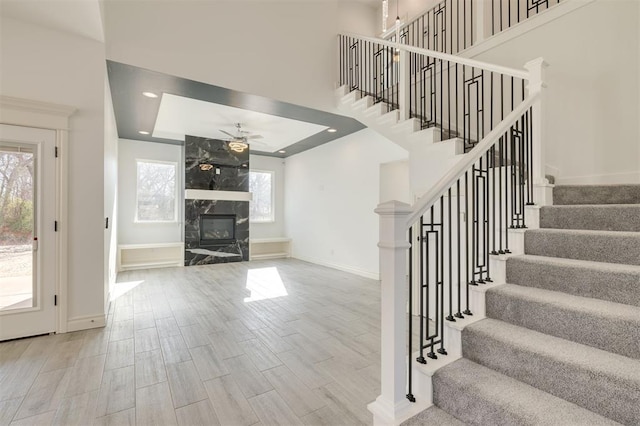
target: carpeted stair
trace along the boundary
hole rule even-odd
[[[462,333],[463,358],[437,371],[433,377],[434,405],[464,423],[479,425],[602,425],[613,424],[640,425],[640,185],[603,186],[555,186],[554,191],[554,206],[542,207],[540,217],[541,229],[525,231],[525,255],[510,257],[507,262],[507,284],[489,289],[486,294],[487,318],[467,326]],[[407,424],[438,424],[417,421],[418,415]]]

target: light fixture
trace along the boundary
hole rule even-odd
[[[148,135],[151,134],[147,131],[142,131],[142,130],[137,133],[144,135]]]
[[[327,131],[327,132],[332,133],[338,132],[337,131],[337,129],[333,128],[329,128]]]
[[[199,167],[201,171],[210,171],[214,166],[210,164],[200,164]]]
[[[284,150],[279,150],[278,152],[283,154],[287,152]]]
[[[388,0],[383,0],[382,3],[382,31],[383,33],[387,31],[388,10]]]
[[[248,144],[242,140],[241,139],[239,140],[234,140],[228,143],[229,148],[234,151],[237,152],[242,152],[246,149],[248,148]]]
[[[152,92],[142,92],[143,95],[150,98],[157,98],[158,96],[158,95]]]

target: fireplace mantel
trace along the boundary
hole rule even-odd
[[[203,190],[199,189],[185,189],[185,199],[190,200],[209,200],[232,201],[252,201],[252,196],[251,192],[237,191]]]

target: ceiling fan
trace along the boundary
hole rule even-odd
[[[231,133],[221,129],[219,131],[231,137],[223,140],[229,141],[228,145],[230,149],[236,152],[241,152],[248,148],[248,144],[247,141],[250,140],[262,139],[264,137],[262,135],[252,134],[248,131],[242,130],[241,123],[235,123],[236,130],[236,134],[234,135]]]

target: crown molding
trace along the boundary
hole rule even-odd
[[[69,118],[78,110],[70,106],[13,97],[0,95],[0,122],[6,124],[61,130],[68,130],[69,126]]]

